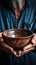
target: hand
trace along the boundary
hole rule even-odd
[[[26,54],[35,49],[34,46],[34,44],[33,46],[30,42],[29,45],[28,45],[22,49],[23,50],[18,51],[18,57],[19,57]]]
[[[12,47],[11,47],[5,43],[2,37],[2,33],[0,33],[0,49],[2,49],[2,50],[10,53],[16,56],[17,58],[18,56],[18,55],[16,51],[14,51]]]
[[[36,45],[36,35],[35,33],[33,39],[32,37],[32,42],[35,47]]]
[[[1,49],[14,55],[17,57],[19,57],[25,54],[26,54],[32,50],[34,50],[34,48],[35,44],[31,44],[31,43],[22,49],[23,50],[18,51],[18,53],[17,55],[17,51],[13,50],[14,49],[5,43],[4,42],[2,38],[2,34],[0,34],[0,49]],[[31,39],[33,40],[35,38]],[[34,40],[34,41],[35,41],[36,40]]]
[[[23,48],[22,50],[18,51],[19,56],[22,56],[22,55],[26,54],[32,50],[35,50],[35,46],[36,46],[36,34],[35,33],[30,43],[29,43],[30,44]],[[33,42],[31,43],[31,42]],[[32,43],[34,43],[32,44]]]

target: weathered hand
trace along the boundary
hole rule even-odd
[[[35,49],[36,43],[35,45],[36,41],[36,36],[35,34],[33,38],[32,39],[32,43],[34,44],[29,43],[29,45],[28,45],[21,50],[18,51],[18,52],[14,50],[12,50],[14,49],[5,43],[4,42],[2,38],[2,34],[0,34],[0,49],[1,49],[14,55],[17,57],[19,57],[30,52],[30,51]]]
[[[28,53],[33,50],[34,50],[34,44],[33,46],[30,42],[30,44],[23,48],[22,50],[18,51],[18,57],[19,57]]]
[[[16,56],[17,58],[18,56],[17,52],[13,50],[13,48],[6,44],[3,39],[2,37],[2,33],[0,33],[0,49],[2,49],[2,50],[12,54]]]
[[[22,49],[22,50],[18,51],[18,53],[20,57],[21,55],[27,54],[28,52],[30,52],[30,51],[35,49],[35,46],[36,46],[36,34],[35,33],[30,43],[29,43],[29,45],[28,45]],[[31,43],[31,42],[33,42]],[[32,43],[34,43],[32,44]]]

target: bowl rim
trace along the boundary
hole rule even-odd
[[[12,39],[23,39],[26,38],[24,39],[30,38],[34,35],[32,31],[31,30],[27,30],[22,28],[16,29],[18,28],[15,28],[13,29],[4,30],[6,31],[2,32],[2,35]],[[25,30],[31,32],[32,34],[28,36],[24,37],[11,37],[4,34],[4,32],[10,31],[13,30],[11,31],[18,30]]]

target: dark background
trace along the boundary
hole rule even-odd
[[[35,8],[35,12],[36,10],[36,0],[28,0],[28,1],[30,4],[31,5]],[[0,5],[3,4],[1,5],[6,5],[6,1],[10,2],[8,1],[10,0],[0,0]]]
[[[36,4],[36,0],[28,0],[29,2],[30,3],[35,6]],[[0,4],[4,2],[7,3],[5,2],[10,0],[8,0],[0,0]]]

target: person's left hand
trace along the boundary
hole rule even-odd
[[[18,57],[19,57],[30,52],[30,51],[35,50],[36,42],[36,34],[34,34],[34,36],[31,41],[33,42],[28,44],[30,45],[28,45],[22,49],[23,50],[18,51]],[[32,45],[32,43],[33,43],[33,44]]]

